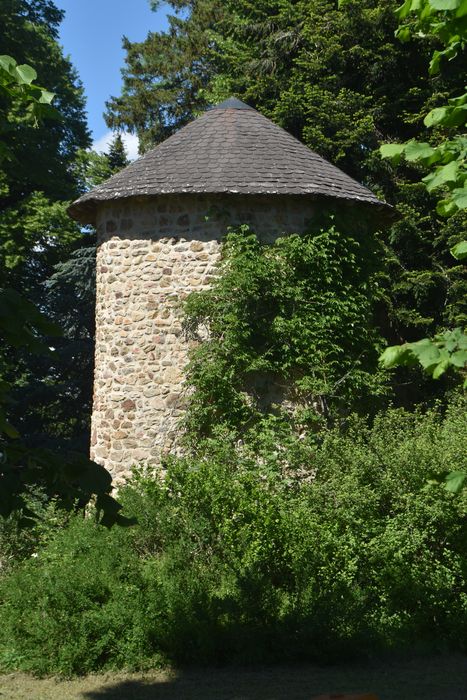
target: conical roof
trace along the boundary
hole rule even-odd
[[[69,208],[70,215],[83,223],[94,223],[96,205],[101,202],[137,196],[183,193],[277,194],[286,195],[315,195],[386,206],[373,193],[311,150],[287,132],[246,104],[235,98],[230,98],[208,111],[103,183],[76,200]]]

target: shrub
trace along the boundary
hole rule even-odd
[[[139,524],[133,528],[105,530],[86,519],[76,517],[37,553],[0,581],[1,611],[0,645],[6,649],[2,665],[40,672],[77,673],[112,667],[140,668],[158,662],[191,662],[329,660],[412,644],[460,644],[467,630],[467,590],[465,575],[467,561],[466,496],[454,497],[429,478],[461,460],[466,438],[465,404],[458,404],[443,418],[432,412],[423,416],[394,409],[378,416],[371,428],[358,418],[351,419],[345,435],[331,429],[306,446],[300,441],[273,445],[274,438],[266,430],[252,443],[234,446],[225,434],[210,439],[196,458],[169,460],[165,479],[139,470],[120,495],[127,515],[137,515]]]
[[[73,516],[70,520],[67,528],[56,535],[53,542],[24,562],[3,581],[2,632],[3,665],[41,673],[79,674],[108,666],[136,666],[148,653],[144,647],[143,590],[140,561],[125,544],[124,532],[118,529],[110,531],[81,516]]]
[[[13,511],[8,517],[0,518],[0,572],[4,574],[19,561],[29,557],[54,537],[58,527],[64,527],[68,521],[69,513],[61,508],[57,500],[49,497],[44,490],[38,487],[31,487],[23,494],[22,501],[26,509]]]

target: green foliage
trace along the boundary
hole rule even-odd
[[[0,60],[0,131],[7,150],[2,152],[0,179],[0,287],[4,290],[0,298],[0,320],[4,342],[0,351],[2,426],[8,430],[7,443],[10,465],[15,474],[14,499],[21,498],[17,490],[39,474],[44,463],[44,485],[60,498],[64,498],[66,463],[76,466],[81,459],[74,452],[88,452],[94,327],[95,251],[93,239],[71,220],[66,211],[70,198],[109,177],[124,157],[117,143],[116,162],[111,166],[108,156],[87,152],[89,137],[86,126],[83,94],[74,70],[57,42],[59,24],[64,14],[49,0],[5,0],[2,5],[4,17],[0,31],[2,51],[9,51],[16,59],[4,55]],[[21,453],[31,466],[20,475]],[[54,486],[52,464],[61,474]],[[76,499],[83,499],[88,486],[74,494]],[[36,79],[50,87],[50,91],[36,86]],[[44,313],[56,323],[46,326]],[[57,323],[64,330],[59,336],[55,333]],[[17,449],[18,434],[21,434],[21,450]],[[35,447],[43,451],[34,458]],[[94,468],[88,463],[85,470]],[[21,342],[14,342],[14,334]]]
[[[465,241],[461,241],[461,242],[454,246],[451,250],[452,255],[457,259],[461,260],[465,260],[467,257],[467,242]]]
[[[144,647],[144,614],[142,570],[135,557],[116,532],[96,527],[92,520],[74,516],[66,530],[54,538],[50,545],[34,557],[29,558],[17,573],[13,572],[4,584],[8,587],[16,579],[20,586],[23,596],[21,621],[17,618],[18,630],[25,643],[20,648],[9,634],[2,639],[3,661],[40,673],[54,672],[64,674],[77,673],[82,674],[101,667],[137,666],[139,657],[143,660],[148,652]],[[1,618],[12,622],[19,610],[18,603],[4,588],[6,596]],[[33,584],[37,575],[37,585]]]
[[[388,369],[400,365],[412,365],[418,362],[436,380],[450,368],[455,368],[462,371],[467,364],[467,336],[459,327],[436,336],[432,339],[426,339],[402,345],[389,347],[381,354],[380,361],[382,366]],[[465,384],[467,388],[467,379]]]
[[[44,225],[42,216],[33,217],[44,203],[48,210],[44,246],[55,247],[52,233],[54,226],[48,200],[39,193],[30,196],[38,206],[32,217],[34,223],[30,224],[25,216],[12,216],[12,206],[3,211],[0,226],[2,230],[0,294],[0,337],[3,341],[0,356],[0,446],[2,458],[0,468],[0,516],[8,517],[17,511],[22,512],[22,521],[31,519],[34,515],[28,505],[27,491],[32,487],[43,488],[48,495],[56,498],[62,507],[72,510],[87,503],[95,495],[98,518],[103,524],[110,525],[116,522],[127,523],[119,514],[121,507],[109,494],[111,487],[111,477],[107,471],[81,454],[64,455],[47,449],[32,449],[20,440],[20,433],[9,421],[12,384],[8,380],[8,374],[12,372],[14,381],[18,383],[18,368],[11,354],[11,349],[23,348],[29,355],[51,353],[44,336],[59,336],[59,330],[42,312],[15,289],[4,285],[12,283],[9,269],[22,266],[34,270],[28,255],[32,242],[17,235],[14,224],[23,231],[30,231],[36,247],[42,242],[37,239],[37,228]],[[39,118],[56,117],[56,110],[38,108],[49,107],[54,95],[32,85],[37,72],[26,64],[18,66],[15,60],[5,55],[0,60],[1,115],[0,136],[4,140],[6,131],[15,131],[20,123],[37,127]],[[3,160],[14,160],[14,151],[9,147],[2,152]],[[65,213],[59,203],[55,208],[58,220]],[[8,186],[3,194],[10,194]]]
[[[19,440],[20,435],[16,428],[9,422],[7,409],[10,398],[11,387],[4,379],[5,369],[2,365],[0,389],[0,446],[2,454],[2,462],[0,466],[0,517],[6,517],[18,510],[23,511],[25,517],[33,516],[28,506],[27,491],[32,485],[44,488],[48,494],[57,498],[61,506],[70,509],[87,504],[93,495],[97,496],[96,503],[102,523],[126,522],[119,515],[120,505],[108,495],[111,489],[111,476],[105,469],[82,455],[69,453],[65,456],[50,450],[31,449]],[[23,347],[33,354],[50,352],[38,335],[45,333],[58,335],[58,329],[34,306],[14,290],[7,289],[0,292],[0,338],[14,348]]]
[[[1,162],[0,181],[0,287],[15,290],[45,312],[49,312],[44,297],[43,283],[54,272],[54,267],[66,258],[82,237],[80,227],[66,214],[67,199],[78,194],[80,185],[71,166],[78,149],[89,145],[89,137],[86,126],[82,91],[72,67],[57,41],[59,24],[64,14],[49,0],[5,0],[2,4],[2,24],[0,30],[1,49],[15,57],[3,56],[0,65],[0,120],[1,140],[8,147]],[[33,354],[29,345],[13,350],[7,339],[0,352],[1,376],[15,391],[26,384],[37,363],[47,364],[46,356]],[[30,410],[34,397],[23,394],[20,407],[9,401],[8,410],[15,425],[21,423],[21,416]],[[34,337],[48,347],[54,343],[46,329],[35,326]],[[19,317],[10,321],[12,329],[21,322]],[[36,86],[36,76],[39,84],[47,85],[47,90]],[[16,307],[10,305],[10,316]]]
[[[71,517],[70,524],[59,529],[53,525],[54,513],[44,517],[41,539],[34,552],[24,546],[25,559],[0,580],[2,669],[18,668],[39,673],[79,674],[106,668],[144,668],[157,662],[194,663],[324,660],[358,657],[382,649],[447,644],[463,648],[467,624],[467,590],[465,575],[467,558],[466,501],[436,483],[436,479],[464,454],[466,435],[465,402],[459,402],[442,418],[434,413],[420,415],[394,410],[378,416],[370,429],[361,418],[351,418],[345,434],[335,429],[321,433],[319,441],[285,440],[263,430],[261,440],[234,447],[224,431],[207,441],[205,452],[196,459],[169,460],[164,477],[140,471],[120,493],[127,515],[138,516],[135,528],[104,530],[87,518]]]
[[[398,9],[397,14],[401,24],[397,31],[398,38],[402,41],[408,41],[414,37],[420,37],[424,39],[428,35],[434,36],[444,45],[444,49],[434,51],[430,64],[430,74],[439,74],[442,60],[453,60],[465,46],[465,37],[467,30],[467,5],[465,0],[406,0]]]
[[[18,102],[28,104],[25,119],[31,121],[36,128],[42,118],[59,118],[59,113],[50,105],[56,95],[32,83],[37,79],[37,72],[30,66],[26,64],[18,65],[11,56],[4,55],[0,57],[0,95],[10,103],[13,111]],[[1,133],[12,130],[13,114],[9,114],[9,118],[4,118],[0,124]],[[0,160],[12,158],[12,150],[3,144],[0,153]],[[15,115],[16,119],[20,115]]]
[[[49,200],[43,193],[34,192],[15,206],[7,207],[0,215],[0,277],[2,284],[14,287],[40,303],[42,295],[40,284],[53,272],[53,267],[63,259],[74,244],[83,237],[79,227],[67,214],[66,209],[67,203]]]
[[[110,128],[119,130],[123,128],[138,134],[143,151],[167,137],[191,120],[192,116],[206,106],[203,90],[208,82],[212,71],[212,57],[210,47],[212,40],[212,32],[218,21],[227,14],[221,0],[203,0],[195,2],[175,0],[171,5],[180,15],[169,17],[169,32],[150,32],[144,42],[133,43],[124,37],[123,47],[127,52],[128,67],[123,71],[125,83],[124,92],[121,97],[113,97],[106,103],[107,111],[106,121]],[[151,96],[147,94],[149,84]]]
[[[125,147],[120,133],[117,133],[110,145],[107,157],[112,174],[113,173],[117,172],[128,165],[129,161],[127,156]]]
[[[24,527],[24,511],[16,510],[6,517],[0,517],[0,567],[3,575],[12,570],[20,562],[34,555],[38,549],[47,545],[55,536],[58,529],[66,527],[70,519],[70,514],[62,508],[56,500],[52,499],[42,490],[38,486],[28,488],[24,494],[24,500],[29,517],[28,522],[29,527]]]
[[[465,124],[467,117],[467,92],[448,101],[447,105],[433,109],[425,116],[424,123],[427,128],[439,127],[443,129],[441,138],[435,147],[413,140],[403,144],[387,144],[380,148],[381,155],[398,162],[403,154],[408,161],[418,161],[432,170],[423,180],[428,191],[443,189],[443,198],[437,203],[438,214],[449,217],[459,210],[467,209],[467,140],[465,135],[455,132]],[[401,20],[408,18],[408,23],[402,24],[397,33],[401,40],[408,41],[417,33],[425,39],[428,32],[434,35],[445,45],[444,51],[434,51],[429,71],[433,74],[439,73],[442,58],[452,60],[464,49],[467,35],[467,3],[463,0],[407,0],[397,12]],[[381,364],[387,368],[418,362],[437,379],[450,367],[464,369],[467,365],[467,336],[461,327],[438,335],[432,340],[426,338],[417,342],[387,348],[381,357]],[[450,249],[455,259],[462,260],[466,257],[467,241],[461,241]],[[467,387],[467,379],[463,385]]]
[[[190,295],[185,305],[185,329],[189,336],[208,335],[192,354],[188,372],[188,382],[193,386],[187,422],[193,437],[209,434],[213,427],[221,423],[242,430],[258,420],[264,412],[281,413],[281,401],[288,399],[302,407],[296,418],[298,424],[317,423],[319,418],[332,420],[371,397],[383,392],[383,386],[375,369],[379,339],[372,320],[375,303],[380,295],[374,264],[377,246],[371,236],[362,232],[359,236],[341,232],[332,224],[327,228],[277,239],[273,245],[263,244],[246,226],[227,235],[224,245],[220,276],[214,281],[210,290]]]
[[[58,336],[61,330],[50,321],[32,304],[13,289],[0,289],[0,338],[9,345],[18,348],[24,346],[29,352],[40,353],[48,352],[47,348],[38,336],[39,333]],[[5,380],[5,362],[2,362],[2,372],[0,376],[0,435],[5,434],[11,438],[18,438],[20,433],[7,421],[5,408],[9,398],[8,393],[11,389],[11,385]]]
[[[440,189],[444,190],[443,199],[438,202],[437,211],[443,216],[450,216],[458,210],[467,208],[467,138],[463,133],[455,133],[467,123],[467,92],[447,100],[447,104],[433,108],[424,118],[424,125],[430,129],[437,128],[441,138],[436,138],[436,147],[413,140],[403,144],[395,144],[383,145],[380,149],[381,155],[398,161],[403,153],[407,160],[419,162],[432,170],[423,180],[429,192]],[[403,41],[408,41],[418,36],[426,41],[427,36],[433,36],[444,45],[444,50],[434,50],[429,68],[430,74],[436,75],[440,73],[443,61],[451,61],[464,51],[467,35],[467,5],[465,0],[407,0],[398,10],[398,18],[404,22],[395,33]]]
[[[24,110],[21,104],[0,94],[0,120],[5,119],[5,110],[10,114],[8,140],[10,158],[2,162],[0,174],[0,212],[11,206],[15,207],[34,192],[40,192],[52,202],[73,198],[77,193],[76,185],[71,167],[77,149],[89,147],[90,139],[86,124],[83,90],[69,59],[64,57],[62,48],[57,40],[59,24],[64,14],[49,0],[2,0],[2,22],[0,28],[0,44],[2,53],[13,57],[18,64],[29,64],[28,79],[36,72],[38,85],[46,86],[47,90],[42,92],[32,84],[26,89],[33,92],[36,100]],[[51,110],[48,101],[53,92],[54,113],[60,113],[60,119],[50,119]],[[31,110],[38,118],[37,128],[31,129]],[[44,124],[39,117],[48,119]]]
[[[42,341],[54,350],[46,354],[34,355],[27,351],[17,352],[15,364],[9,368],[6,377],[13,385],[9,407],[10,419],[20,431],[29,447],[45,447],[53,449],[69,449],[87,454],[89,444],[89,417],[91,412],[93,367],[95,288],[95,249],[92,236],[87,236],[81,245],[71,252],[68,260],[57,264],[51,275],[43,285],[41,307],[47,311],[48,317],[60,325],[62,332],[59,337],[53,337],[48,333],[42,335]]]

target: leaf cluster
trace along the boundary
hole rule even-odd
[[[332,224],[327,228],[277,239],[273,245],[263,244],[247,226],[230,232],[225,239],[219,276],[208,291],[191,294],[185,305],[185,330],[190,337],[203,338],[203,342],[193,351],[188,369],[188,382],[195,389],[190,399],[188,424],[195,433],[209,434],[213,426],[222,422],[241,430],[257,421],[262,412],[280,412],[282,403],[288,399],[307,408],[310,420],[317,420],[319,412],[329,420],[383,390],[375,363],[380,340],[373,321],[373,313],[379,294],[375,256],[376,245],[370,236],[344,234]]]
[[[59,113],[51,104],[56,95],[32,83],[37,79],[37,72],[28,64],[18,65],[11,56],[3,55],[0,58],[0,90],[3,96],[9,100],[13,107],[18,101],[27,107],[26,118],[31,121],[33,125],[37,127],[41,119],[60,119]],[[13,121],[14,116],[10,114],[3,123],[3,129],[7,128],[8,122]],[[7,156],[4,152],[3,157]]]
[[[33,516],[27,501],[27,491],[33,486],[41,487],[68,509],[83,506],[95,495],[99,520],[108,525],[120,520],[120,505],[110,496],[111,478],[107,471],[81,454],[34,448],[21,438],[22,431],[10,422],[14,392],[21,383],[25,362],[32,366],[38,356],[52,356],[51,340],[61,336],[60,328],[45,316],[43,299],[37,307],[21,294],[37,295],[39,285],[69,244],[79,238],[81,232],[65,216],[64,203],[59,201],[65,192],[73,194],[68,166],[77,142],[87,143],[86,132],[80,119],[80,92],[73,83],[75,78],[61,54],[52,26],[61,16],[52,3],[40,0],[29,6],[21,0],[10,0],[12,11],[0,30],[6,45],[12,37],[11,29],[13,24],[30,39],[18,54],[39,51],[38,71],[44,67],[44,50],[50,60],[54,55],[59,59],[55,68],[61,75],[51,83],[59,86],[55,94],[34,84],[39,73],[27,63],[19,63],[9,55],[0,56],[0,140],[4,147],[1,152],[0,275],[0,335],[2,342],[0,357],[0,495],[0,516],[6,517],[15,510],[21,512],[23,520],[30,521]],[[35,159],[25,158],[24,148],[31,144],[39,133],[40,146],[37,159],[40,173],[34,172]],[[54,157],[59,158],[64,182],[54,190],[53,181]],[[50,104],[55,99],[61,107],[65,94],[71,98],[61,116]],[[46,170],[40,167],[41,157],[47,150],[50,161]],[[43,16],[36,26],[29,24],[30,13]],[[31,188],[32,183],[40,184],[41,192]],[[27,413],[29,404],[25,402],[22,412]],[[23,177],[25,167],[29,174]]]
[[[451,367],[463,370],[467,363],[467,337],[460,327],[438,335],[431,339],[426,338],[415,342],[386,348],[380,359],[382,366],[389,368],[400,365],[410,365],[418,363],[436,380]],[[467,379],[465,384],[467,388]]]
[[[467,208],[467,138],[459,131],[465,126],[467,119],[467,92],[449,99],[445,105],[432,108],[424,118],[424,125],[438,133],[435,146],[414,140],[401,144],[391,144],[383,145],[380,150],[382,156],[392,158],[393,162],[398,163],[402,153],[408,161],[419,162],[432,170],[423,180],[429,192],[440,189],[444,189],[443,198],[438,202],[437,211],[441,216],[450,216],[458,210]],[[463,0],[407,0],[397,12],[401,25],[395,34],[401,41],[406,42],[418,37],[426,41],[428,35],[434,36],[445,48],[433,52],[429,68],[430,75],[439,75],[444,61],[451,61],[464,52],[467,35],[467,2]]]

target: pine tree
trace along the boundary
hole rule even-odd
[[[106,154],[112,173],[116,172],[127,166],[130,162],[128,158],[121,134],[117,133],[114,138],[109,147],[108,153]]]
[[[124,88],[121,97],[111,97],[107,104],[106,122],[110,128],[118,130],[125,129],[138,135],[142,152],[163,140],[190,121],[208,105],[205,93],[213,74],[211,45],[212,33],[227,14],[223,0],[172,0],[171,5],[179,14],[169,18],[170,26],[168,32],[150,32],[145,41],[133,43],[124,37],[123,46],[127,53],[127,65],[124,70]]]

